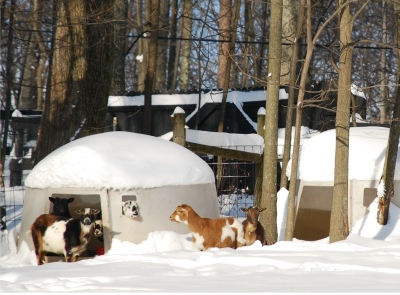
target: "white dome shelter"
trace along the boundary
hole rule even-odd
[[[202,217],[219,218],[219,213],[214,174],[206,162],[189,150],[175,143],[156,137],[129,132],[115,131],[85,137],[66,144],[50,154],[35,166],[26,179],[26,191],[18,247],[25,242],[30,249],[34,249],[30,232],[30,226],[39,215],[52,212],[52,204],[48,197],[75,198],[69,205],[71,216],[76,217],[73,213],[75,209],[86,207],[101,209],[104,234],[104,245],[93,236],[88,247],[88,252],[99,246],[103,246],[106,253],[111,247],[112,238],[139,243],[146,239],[150,232],[167,230],[185,234],[189,232],[186,227],[170,221],[169,217],[180,202],[190,204]],[[122,214],[122,201],[133,200],[137,202],[139,209],[139,216],[134,220]]]

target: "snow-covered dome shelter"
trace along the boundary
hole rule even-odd
[[[335,168],[336,130],[332,129],[315,135],[306,141],[301,148],[297,178],[297,213],[294,237],[303,240],[317,240],[325,238],[329,235],[330,217],[332,204]],[[349,225],[351,229],[357,221],[365,217],[369,206],[377,196],[377,191],[383,171],[390,128],[379,126],[371,126],[367,127],[351,127],[349,135],[348,197],[348,205]],[[390,201],[395,205],[400,207],[400,148],[397,155],[396,166],[394,178],[394,195]]]
[[[93,236],[87,251],[103,246],[106,253],[111,247],[112,239],[139,243],[146,239],[150,232],[167,230],[185,234],[189,232],[186,227],[170,221],[169,217],[180,203],[190,204],[202,216],[212,218],[219,217],[219,213],[214,174],[206,162],[189,150],[175,143],[156,137],[124,131],[115,131],[85,137],[71,142],[55,150],[35,166],[26,179],[26,191],[18,247],[26,243],[30,249],[34,249],[30,232],[30,226],[39,215],[52,212],[53,203],[49,202],[49,197],[74,198],[73,202],[68,205],[73,218],[75,209],[86,207],[101,209],[104,235],[104,245]],[[135,200],[139,209],[139,216],[133,219],[122,214],[122,202]]]

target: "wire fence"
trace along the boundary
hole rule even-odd
[[[245,218],[245,212],[239,209],[243,207],[247,208],[254,205],[255,170],[255,164],[252,162],[246,162],[228,159],[223,159],[220,167],[221,171],[221,175],[219,179],[217,179],[217,195],[220,215],[225,216],[230,216],[238,218]],[[201,156],[209,165],[213,171],[214,175],[218,175],[218,157],[214,156]]]
[[[222,172],[217,190],[218,204],[221,216],[230,216],[238,218],[245,218],[245,213],[240,208],[247,208],[254,205],[253,195],[255,180],[255,164],[250,162],[243,162],[234,160],[224,159],[221,166]],[[1,232],[13,230],[19,231],[22,214],[25,195],[25,187],[23,185],[10,187],[0,188]],[[216,156],[201,156],[209,165],[215,175],[217,175],[218,165]],[[29,171],[23,171],[24,179]],[[10,174],[6,172],[6,177]]]

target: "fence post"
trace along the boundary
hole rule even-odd
[[[265,117],[266,111],[264,107],[260,107],[257,113],[257,134],[263,137],[264,139],[264,133]]]
[[[24,138],[23,133],[24,135],[24,130],[22,129],[14,129],[14,140],[12,152],[10,154],[10,184],[9,182],[10,187],[17,186],[21,186],[22,182],[22,176],[23,164],[22,166],[23,158],[23,150]]]
[[[117,117],[113,117],[113,131],[117,131],[117,126],[118,124]]]
[[[255,179],[254,198],[254,205],[259,207],[261,202],[262,188],[263,164],[263,162],[262,161],[261,164],[256,164],[255,167],[255,173],[256,181]],[[265,117],[266,111],[264,107],[260,107],[257,113],[257,134],[261,136],[264,140],[264,133]]]
[[[174,142],[183,146],[185,146],[186,139],[185,128],[185,111],[180,107],[176,107],[172,115],[171,115],[173,122],[173,142]]]

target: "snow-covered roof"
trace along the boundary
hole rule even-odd
[[[193,143],[200,144],[217,147],[258,154],[262,155],[264,148],[264,141],[263,137],[257,134],[239,134],[219,132],[210,132],[206,131],[194,130],[186,129],[186,141]]]
[[[200,104],[199,101],[199,93],[174,95],[166,94],[152,94],[152,105],[186,105],[191,104],[202,107],[208,103],[221,103],[223,94],[222,91],[211,91],[206,93],[202,92],[200,95]],[[256,122],[253,122],[247,113],[243,109],[243,103],[261,101],[266,101],[267,94],[267,90],[241,91],[233,90],[228,92],[227,98],[227,102],[235,104],[237,108],[242,114],[245,119],[253,126],[254,130],[257,130],[257,126]],[[144,105],[144,95],[139,95],[135,96],[109,96],[108,103],[108,107],[136,106],[140,106]],[[284,88],[280,88],[279,93],[279,99],[281,100],[288,99],[288,94]],[[186,123],[199,111],[197,106],[194,111],[186,116]]]
[[[350,127],[349,150],[349,180],[379,180],[382,175],[390,129],[385,127],[372,126],[370,127]],[[336,138],[336,130],[332,129],[315,135],[304,142],[301,149],[299,162],[298,179],[310,181],[333,181],[334,177]],[[394,179],[396,180],[400,179],[400,169],[396,169]],[[398,151],[396,167],[400,167],[400,156]]]
[[[213,172],[205,161],[187,149],[175,143],[156,137],[124,131],[115,131],[90,136],[75,140],[59,148],[50,154],[36,165],[27,177],[25,183],[26,187],[35,188],[47,188],[78,187],[102,189],[122,189],[148,188],[179,185],[185,185],[209,183],[215,183]]]

